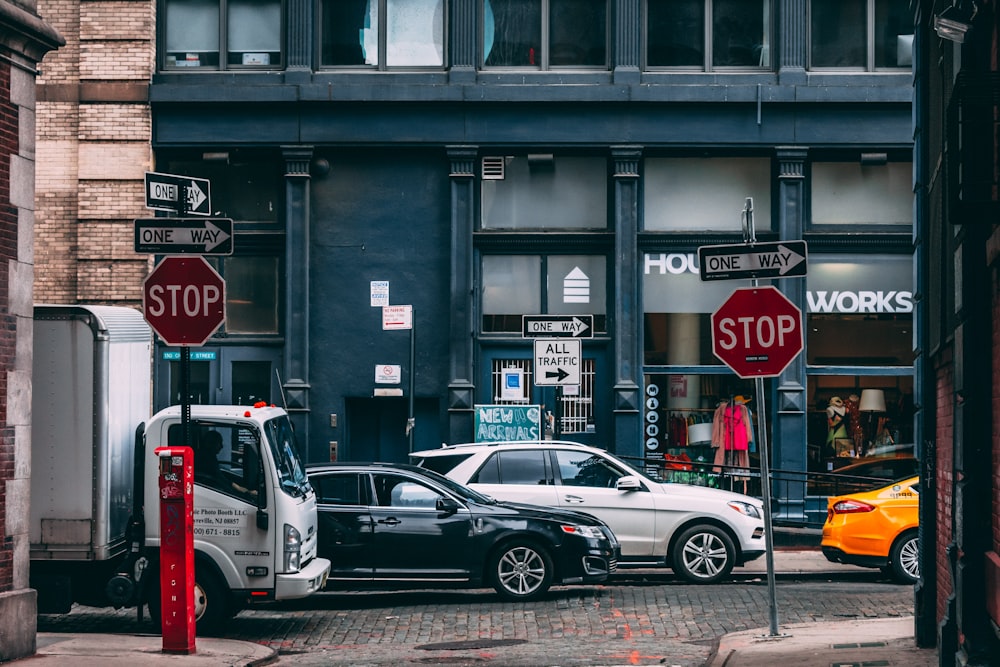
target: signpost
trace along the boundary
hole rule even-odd
[[[135,220],[135,253],[174,254],[231,255],[233,251],[233,220],[228,218],[153,218]]]
[[[211,216],[210,180],[186,176],[153,172],[145,172],[145,204],[148,209],[171,211],[176,213],[206,216]]]
[[[522,333],[524,338],[535,337],[560,338],[564,337],[577,338],[593,338],[593,315],[522,315]]]
[[[534,339],[534,384],[538,386],[556,386],[579,385],[581,377],[581,341],[577,339],[558,338],[560,339]]]
[[[143,286],[143,308],[146,320],[157,334],[170,346],[202,346],[225,321],[225,281],[202,256],[176,256],[165,258],[157,265],[146,279]]]
[[[706,281],[735,279],[800,277],[806,275],[807,265],[807,250],[805,241],[797,240],[783,242],[709,246],[702,246],[698,248],[701,280]]]
[[[777,377],[801,351],[803,344],[801,310],[774,286],[764,286],[738,289],[711,315],[713,353],[742,378]]]

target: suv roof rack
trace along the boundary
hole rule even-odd
[[[443,442],[441,449],[452,449],[464,447],[477,447],[484,446],[491,447],[513,445],[537,445],[541,444],[548,445],[561,445],[579,447],[588,447],[589,445],[573,441],[557,440],[548,440],[537,439],[533,440],[516,440],[464,443],[448,444]]]

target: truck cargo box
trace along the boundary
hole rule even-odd
[[[127,548],[126,535],[133,500],[133,460],[135,428],[151,414],[151,330],[139,311],[125,307],[68,305],[35,305],[34,316],[30,546],[32,560],[100,561],[114,558]]]

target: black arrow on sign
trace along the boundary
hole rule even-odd
[[[560,382],[570,375],[568,373],[559,367],[556,372],[550,371],[546,371],[545,378],[551,378],[555,377]]]

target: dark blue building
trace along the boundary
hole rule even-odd
[[[225,329],[194,354],[192,394],[206,402],[285,401],[295,414],[309,458],[404,460],[409,450],[475,439],[476,405],[540,404],[556,435],[598,444],[626,458],[714,457],[695,424],[710,423],[718,403],[742,397],[766,409],[774,469],[830,471],[858,457],[915,450],[915,283],[912,157],[912,19],[907,0],[226,0],[160,0],[157,70],[151,89],[156,170],[211,179],[213,211],[236,222],[235,253],[215,260],[228,285]],[[804,351],[755,397],[755,382],[738,378],[712,352],[710,315],[742,281],[703,282],[699,275],[699,246],[743,243],[750,219],[758,241],[806,240],[809,251],[807,276],[773,281],[804,313]],[[523,315],[591,315],[594,335],[583,339],[574,385],[540,385],[532,339],[523,335]],[[176,360],[161,346],[156,377],[156,407],[179,400]],[[384,329],[382,304],[411,306],[412,329]],[[788,491],[779,510],[791,517],[806,516],[802,492]]]

